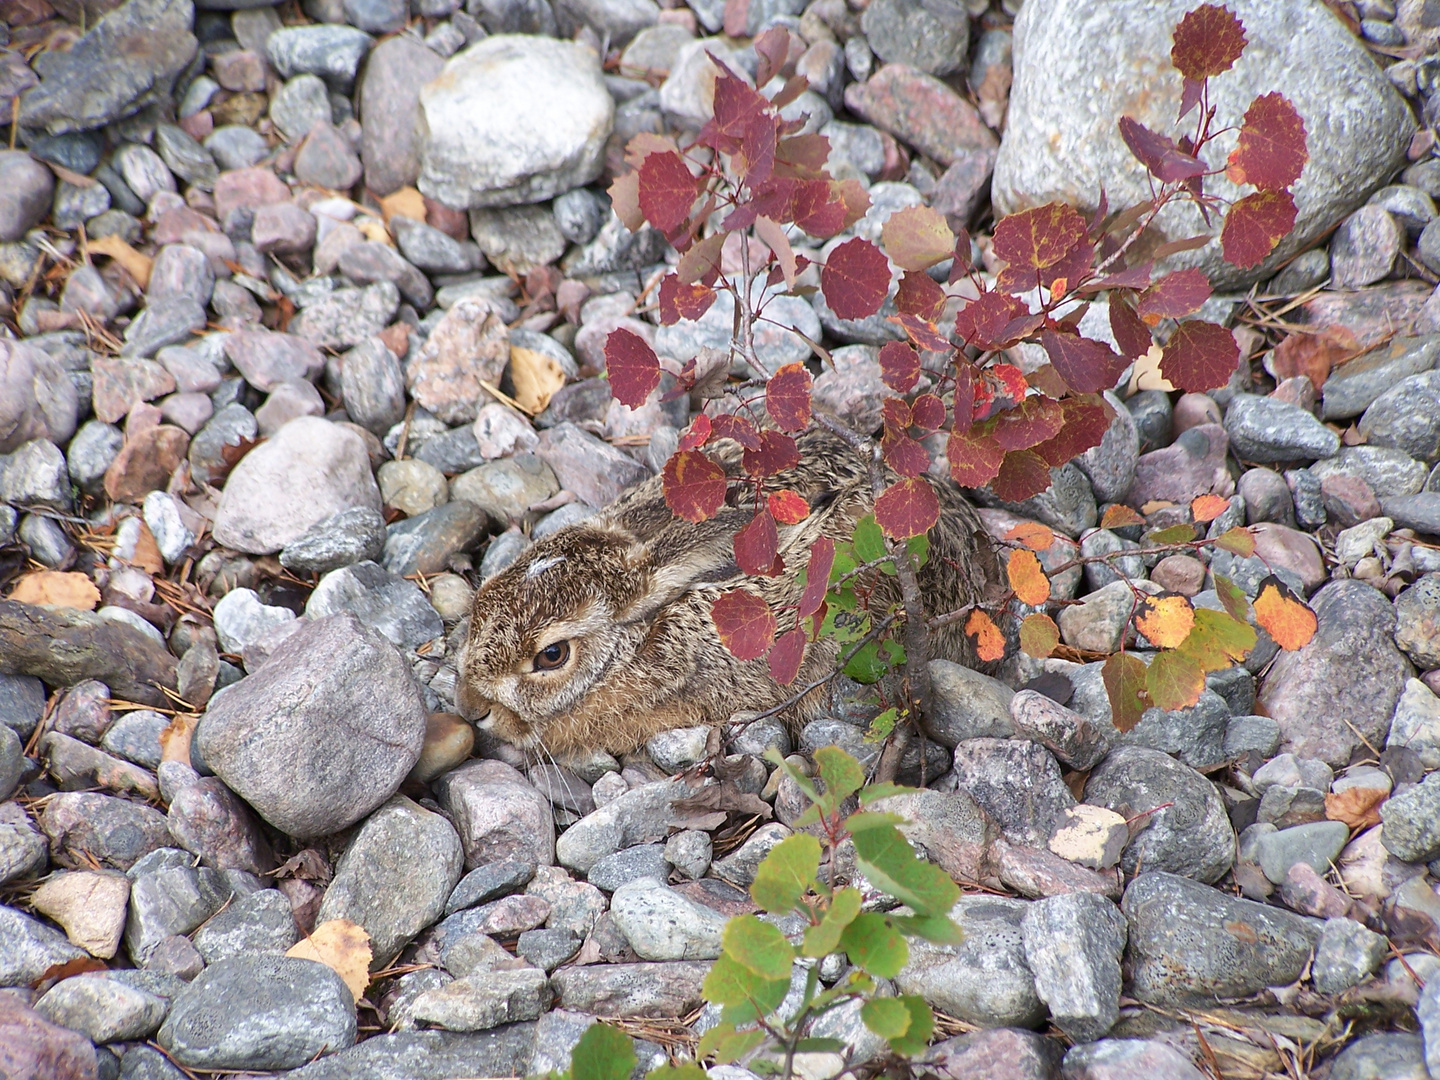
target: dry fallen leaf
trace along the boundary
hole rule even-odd
[[[157,542],[147,524],[142,522],[139,528],[134,553],[130,561],[132,565],[152,575],[159,575],[164,573],[164,564]]]
[[[1356,787],[1325,795],[1326,817],[1331,820],[1341,821],[1353,829],[1366,829],[1381,823],[1379,808],[1389,795],[1385,789]]]
[[[170,724],[160,733],[160,741],[162,749],[162,760],[182,762],[187,765],[191,763],[190,752],[191,739],[198,717],[184,713],[175,715]]]
[[[320,924],[308,938],[299,942],[286,952],[285,956],[313,960],[329,966],[341,976],[357,1001],[361,998],[369,984],[369,970],[372,959],[372,952],[369,935],[363,928],[347,919],[336,919]]]
[[[1176,389],[1160,372],[1161,346],[1155,345],[1135,361],[1128,389],[1130,395],[1142,390],[1158,390],[1170,393]]]
[[[101,254],[115,259],[130,275],[142,289],[147,287],[153,265],[152,259],[136,250],[117,235],[112,235],[88,242],[87,248],[90,255]]]
[[[47,570],[28,574],[21,578],[8,598],[21,603],[40,604],[90,611],[95,609],[100,600],[100,593],[88,576],[79,572],[63,572]]]
[[[565,373],[556,359],[542,352],[512,345],[510,351],[510,376],[515,389],[515,398],[523,410],[533,415],[543,412],[554,393],[566,383]]]
[[[380,200],[380,206],[386,222],[396,214],[421,222],[426,222],[426,208],[422,194],[411,185],[400,189]]]

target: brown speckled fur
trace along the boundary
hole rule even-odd
[[[772,680],[766,660],[738,661],[721,644],[709,613],[714,597],[737,584],[756,589],[777,609],[798,600],[794,573],[756,580],[738,574],[731,537],[752,515],[749,507],[726,506],[717,517],[697,525],[676,518],[665,504],[658,476],[631,490],[595,517],[559,531],[531,545],[515,564],[488,580],[476,593],[469,640],[461,660],[457,698],[461,711],[474,720],[490,713],[482,727],[519,746],[542,745],[555,754],[601,749],[617,753],[633,749],[658,732],[681,726],[722,722],[738,711],[768,709],[788,699],[795,691]],[[802,464],[775,478],[775,486],[795,489],[813,508],[802,524],[780,527],[780,553],[792,571],[804,568],[810,547],[821,535],[848,540],[856,520],[872,510],[866,466],[847,444],[825,431],[811,431],[800,437]],[[927,611],[941,614],[980,599],[999,578],[995,554],[976,515],[951,484],[935,483],[943,509],[920,580]],[[959,624],[932,635],[933,655],[965,663],[975,658]],[[796,687],[831,670],[838,652],[833,642],[809,644]],[[559,638],[570,642],[570,660],[554,673],[533,671],[535,653]],[[819,690],[782,716],[794,726],[813,718],[821,702]],[[712,449],[731,475],[740,475],[738,445],[723,442]],[[895,579],[879,575],[874,583],[882,607],[889,605]]]

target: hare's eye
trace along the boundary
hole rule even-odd
[[[566,663],[570,654],[570,646],[568,641],[562,640],[549,645],[535,654],[533,661],[533,670],[538,671],[549,671],[558,669]]]

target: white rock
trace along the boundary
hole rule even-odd
[[[1406,747],[1416,752],[1427,771],[1440,768],[1440,700],[1420,679],[1408,679],[1397,704],[1386,744],[1387,748]]]
[[[1060,822],[1048,843],[1049,849],[1064,859],[1095,870],[1104,870],[1116,865],[1129,839],[1129,829],[1123,816],[1109,809],[1088,804],[1079,804],[1064,811]]]
[[[163,559],[170,564],[177,562],[186,549],[195,539],[194,533],[185,525],[175,498],[166,492],[152,491],[146,495],[142,508],[145,521],[154,537]]]
[[[274,628],[297,619],[295,613],[288,608],[264,605],[254,590],[247,588],[238,588],[230,591],[217,602],[213,611],[213,620],[216,633],[223,651],[234,654],[240,654],[247,645],[257,641]]]
[[[720,913],[691,901],[680,893],[647,879],[623,886],[612,894],[610,916],[640,957],[653,961],[714,959],[720,955],[722,935],[727,918]]]

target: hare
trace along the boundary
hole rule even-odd
[[[666,729],[724,722],[737,711],[770,709],[788,701],[798,689],[832,671],[840,649],[829,638],[807,644],[799,677],[788,687],[776,683],[765,660],[739,661],[723,646],[709,612],[716,596],[738,585],[758,591],[775,610],[799,601],[795,572],[807,564],[809,548],[821,536],[844,541],[874,505],[867,465],[846,442],[825,430],[813,430],[800,437],[801,464],[775,477],[776,486],[797,491],[812,509],[800,524],[780,527],[780,553],[789,569],[775,578],[749,578],[737,569],[732,536],[752,515],[748,506],[728,505],[713,519],[695,525],[675,516],[665,503],[660,476],[641,483],[598,514],[532,544],[513,565],[486,581],[475,594],[469,637],[459,662],[459,711],[496,736],[521,748],[538,747],[555,754],[591,751],[627,752]],[[928,612],[938,615],[981,599],[999,578],[995,553],[974,510],[950,483],[932,481],[943,507],[919,581]],[[932,655],[973,664],[973,653],[958,623],[931,634]],[[796,727],[815,717],[826,698],[821,688],[781,712],[781,719]],[[711,448],[729,476],[740,476],[740,447],[724,441]],[[872,584],[886,604],[895,579],[875,573]],[[789,629],[789,615],[780,615],[781,630]]]

